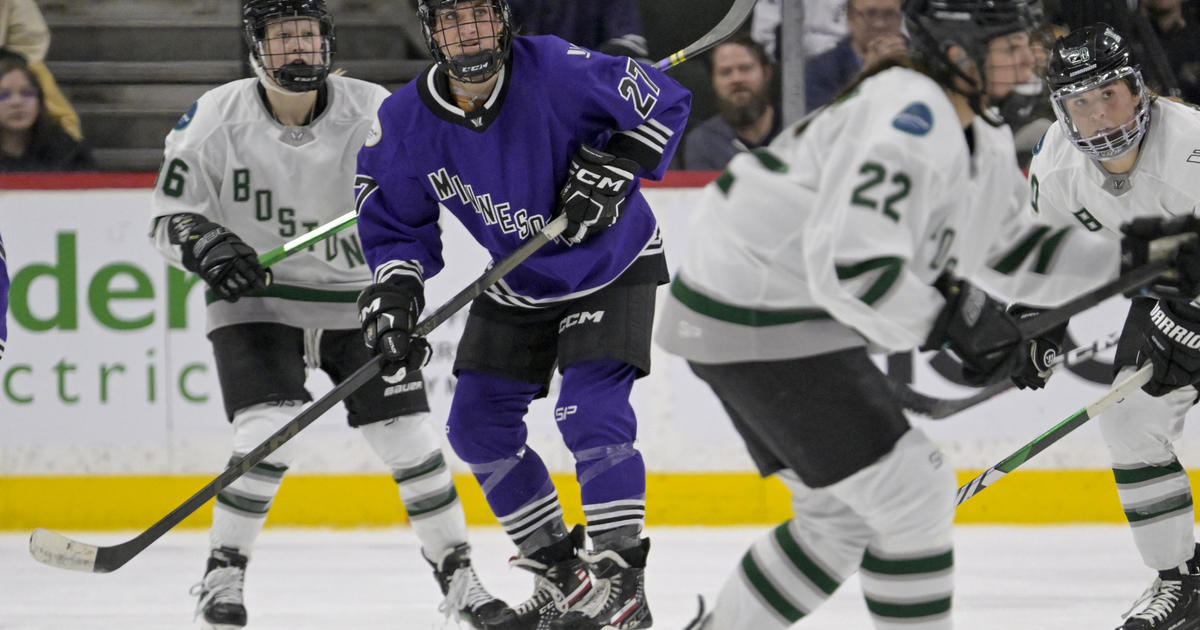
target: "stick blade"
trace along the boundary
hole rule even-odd
[[[74,540],[47,529],[39,528],[31,534],[29,548],[31,555],[37,560],[47,565],[59,568],[87,572],[105,572],[97,569],[96,561],[99,550],[96,546]]]

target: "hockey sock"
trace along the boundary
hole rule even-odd
[[[556,490],[551,482],[547,468],[537,453],[526,444],[527,430],[524,419],[529,403],[540,390],[540,386],[496,375],[461,369],[447,424],[447,436],[457,455],[469,465],[495,515],[522,553],[528,553],[566,537],[566,530]]]
[[[864,599],[877,628],[881,630],[925,629],[948,630],[953,627],[950,617],[953,587],[953,555],[952,550],[890,555],[868,548],[863,558],[860,573]]]
[[[715,628],[753,628],[767,630],[787,628],[814,610],[829,597],[845,578],[847,571],[840,573],[831,567],[832,563],[851,564],[818,553],[810,544],[796,536],[796,526],[793,521],[788,521],[757,540],[746,553],[721,590],[709,626]]]
[[[467,536],[464,513],[452,477],[438,444],[437,435],[426,414],[420,413],[368,424],[360,428],[364,437],[379,457],[391,470],[408,517],[427,558],[440,558],[445,552],[467,541]]]
[[[1182,566],[1194,555],[1195,543],[1193,531],[1194,511],[1188,476],[1178,460],[1174,458],[1160,465],[1137,465],[1118,467],[1114,465],[1113,471],[1121,504],[1132,531],[1135,542],[1146,564],[1157,570]]]
[[[600,548],[619,548],[636,545],[636,535],[644,528],[645,508],[645,468],[642,456],[634,446],[637,430],[636,420],[629,398],[638,368],[618,360],[593,360],[570,365],[564,371],[561,391],[557,402],[556,413],[558,428],[576,460],[576,472],[589,535]]]
[[[295,454],[294,444],[288,442],[271,454],[268,459],[258,463],[249,471],[219,492],[214,503],[213,524],[210,533],[210,545],[214,550],[223,547],[235,549],[243,555],[249,557],[286,471]],[[236,413],[233,422],[234,431],[232,463],[250,451],[292,419],[297,403],[278,404],[267,403],[249,407]]]

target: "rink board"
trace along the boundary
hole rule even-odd
[[[228,461],[229,438],[208,343],[204,337],[202,293],[186,275],[168,270],[146,240],[150,194],[148,177],[63,177],[0,180],[0,222],[14,282],[7,352],[0,364],[0,530],[45,526],[87,529],[143,527],[207,483]],[[711,393],[680,360],[654,349],[654,372],[636,384],[633,401],[640,423],[639,444],[650,472],[648,522],[662,525],[762,523],[783,520],[788,513],[787,496],[778,482],[758,479],[738,438]],[[403,519],[391,480],[360,437],[345,427],[344,413],[339,406],[296,438],[301,453],[270,516],[273,524],[344,526],[390,524]],[[1116,522],[1122,518],[1102,442],[1094,426],[1085,426],[959,511],[963,521],[1002,523]],[[1055,378],[1048,390],[1034,394],[1010,392],[949,421],[914,419],[941,447],[965,480],[1104,393],[1103,379],[1109,368],[1104,357]],[[443,222],[447,269],[428,283],[428,304],[438,305],[484,270],[485,256],[454,220]],[[572,519],[580,519],[571,458],[553,427],[553,393],[531,407],[529,443],[556,473]],[[686,255],[688,222],[700,188],[656,188],[647,191],[661,223],[672,268]],[[460,314],[431,334],[436,356],[426,372],[434,422],[442,424],[454,383],[449,370],[463,319]],[[941,375],[929,355],[887,361],[889,371],[911,373],[916,389],[935,396],[958,397],[972,393]],[[1124,304],[1117,299],[1071,321],[1071,337],[1087,342],[1112,332],[1124,317]],[[446,449],[471,521],[493,523],[473,479]],[[321,253],[346,257],[356,243],[342,239]],[[316,397],[330,386],[323,374],[315,374],[307,385]],[[1186,439],[1179,453],[1185,465],[1196,460]],[[203,509],[188,525],[202,526],[209,516]]]

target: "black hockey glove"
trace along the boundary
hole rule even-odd
[[[569,242],[575,244],[582,242],[586,237],[613,225],[619,218],[627,196],[640,168],[637,162],[586,146],[581,146],[572,159],[568,178],[560,193],[560,213],[567,215],[568,225],[562,236]]]
[[[1170,243],[1185,235],[1200,235],[1200,218],[1190,215],[1174,217],[1141,217],[1121,226],[1122,240],[1121,272],[1125,273],[1142,266],[1159,257],[1156,246],[1163,246],[1172,258],[1173,268],[1159,277],[1147,287],[1149,294],[1160,299],[1193,299],[1200,294],[1200,240],[1195,237],[1176,243]]]
[[[1051,375],[1056,358],[1062,353],[1068,322],[1063,324],[1040,336],[1022,342],[1019,351],[1020,356],[1015,370],[1010,377],[1013,383],[1020,389],[1042,389]],[[1044,310],[1017,304],[1009,306],[1008,312],[1020,323],[1039,316]]]
[[[358,297],[359,318],[363,330],[365,344],[371,353],[383,357],[383,379],[392,384],[402,382],[408,373],[421,369],[429,362],[432,353],[430,345],[423,337],[411,336],[424,305],[423,287],[417,281],[410,278],[399,278],[367,286]]]
[[[170,242],[181,246],[183,264],[186,269],[201,276],[216,296],[230,302],[235,302],[246,293],[266,288],[271,282],[270,271],[260,264],[255,250],[228,229],[197,214],[184,213],[168,216],[168,231]]]
[[[962,361],[964,381],[974,386],[983,386],[1011,376],[1017,365],[1022,338],[1014,318],[1006,313],[1004,306],[985,292],[965,281],[944,274],[933,284],[945,297],[946,302],[921,350],[948,349]]]
[[[1127,333],[1132,327],[1139,341],[1136,360],[1139,365],[1148,361],[1154,366],[1151,379],[1142,389],[1152,396],[1161,396],[1177,389],[1200,382],[1200,311],[1180,301],[1159,300],[1148,313],[1140,309],[1131,309],[1131,316],[1125,323]]]

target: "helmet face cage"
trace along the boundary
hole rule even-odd
[[[1046,78],[1051,91],[1051,102],[1064,133],[1081,152],[1096,160],[1110,160],[1123,156],[1137,146],[1150,124],[1150,97],[1139,68],[1134,62],[1132,52],[1124,39],[1111,27],[1101,22],[1071,32],[1056,41],[1051,52]],[[1123,83],[1137,100],[1127,120],[1115,121],[1107,127],[1091,133],[1081,131],[1079,118],[1097,112],[1097,108],[1104,108],[1104,113],[1110,113],[1104,100],[1115,95],[1106,90],[1118,82]]]
[[[1033,34],[1041,21],[1041,10],[1037,0],[908,0],[904,5],[907,28],[910,35],[910,52],[914,58],[925,63],[938,81],[971,97],[973,107],[979,112],[982,104],[978,103],[988,92],[987,60],[990,41],[999,37],[1022,32]],[[967,75],[948,55],[950,46],[958,46],[966,52],[980,74],[978,79]],[[956,78],[970,86],[966,91],[955,88]]]
[[[300,93],[318,89],[323,85],[332,67],[332,56],[336,49],[333,19],[326,9],[324,0],[249,0],[243,6],[243,34],[250,48],[252,60],[275,83],[286,91]],[[320,37],[319,44],[298,49],[306,59],[304,63],[296,63],[296,42],[310,36]],[[279,35],[273,39],[267,36],[268,26],[280,24]]]
[[[512,20],[506,0],[420,0],[418,12],[422,24],[428,50],[436,62],[439,70],[459,81],[467,83],[483,83],[499,72],[511,48]],[[494,48],[482,48],[477,52],[466,53],[453,51],[459,42],[470,45],[477,41],[483,46],[487,44],[485,40],[494,36],[495,40]],[[445,47],[438,42],[456,42]]]
[[[1124,156],[1137,146],[1148,129],[1150,122],[1150,98],[1139,69],[1133,66],[1125,66],[1089,76],[1082,80],[1056,88],[1051,94],[1051,103],[1064,133],[1079,150],[1093,159],[1102,161],[1115,159]],[[1128,88],[1136,102],[1129,118],[1116,125],[1090,133],[1083,132],[1071,112],[1079,107],[1104,107],[1105,92],[1115,85],[1123,85]]]

